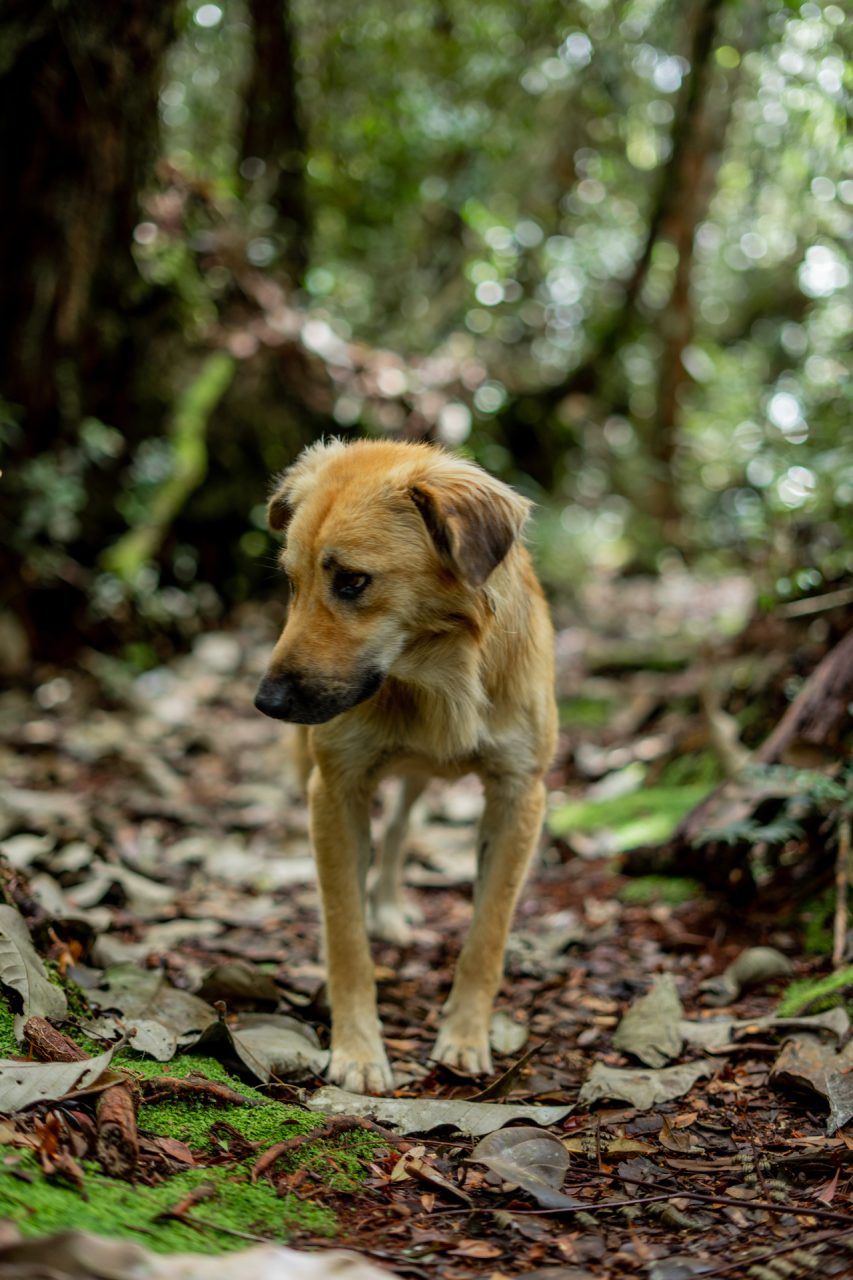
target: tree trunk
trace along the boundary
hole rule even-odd
[[[681,393],[689,377],[682,358],[695,333],[695,318],[690,294],[696,228],[708,209],[714,186],[715,173],[729,118],[731,97],[717,110],[708,102],[711,60],[722,0],[705,0],[695,30],[691,62],[691,77],[683,116],[675,138],[670,166],[672,181],[658,210],[656,234],[669,238],[678,253],[672,292],[661,322],[662,351],[659,367],[655,418],[648,439],[649,455],[654,467],[650,497],[650,512],[660,521],[665,539],[678,542],[679,504],[677,483],[673,471],[681,409]]]
[[[591,341],[589,354],[559,382],[537,392],[523,393],[514,398],[500,416],[503,437],[519,465],[549,490],[561,447],[556,446],[550,416],[554,409],[571,395],[596,396],[607,379],[613,358],[643,320],[639,312],[639,302],[658,240],[682,232],[689,249],[679,260],[679,275],[671,305],[677,312],[680,325],[684,329],[684,307],[688,309],[687,324],[692,323],[689,313],[688,287],[692,261],[693,231],[712,193],[706,186],[701,193],[693,187],[697,173],[710,174],[703,148],[713,139],[715,157],[723,136],[718,125],[711,135],[699,125],[706,107],[709,68],[723,0],[699,0],[691,30],[690,48],[685,50],[692,70],[680,97],[672,130],[670,156],[660,172],[648,216],[646,235],[618,307],[606,318]],[[649,441],[651,457],[662,473],[661,493],[654,494],[649,506],[659,509],[671,506],[669,476],[674,430],[666,423]],[[676,379],[662,371],[657,391],[668,421],[677,402]],[[682,340],[677,359],[687,344]]]
[[[132,331],[132,312],[141,287],[130,249],[138,217],[137,194],[150,166],[157,134],[157,100],[161,62],[173,36],[177,0],[124,0],[120,5],[80,0],[72,6],[45,0],[14,0],[6,6],[5,34],[0,63],[0,151],[4,198],[0,205],[0,278],[4,294],[0,317],[0,395],[7,404],[4,469],[8,483],[0,541],[0,574],[14,611],[22,614],[25,594],[33,601],[30,565],[23,562],[24,539],[37,540],[43,530],[32,527],[33,498],[50,503],[49,483],[81,485],[78,432],[82,421],[93,417],[125,433],[131,409],[134,366],[143,352]],[[78,525],[92,519],[88,498],[77,496],[70,508]],[[62,555],[54,546],[52,573],[68,578]],[[42,618],[28,617],[31,639],[45,635]],[[30,527],[21,534],[26,512],[30,512]]]
[[[246,95],[246,111],[242,149],[245,176],[252,177],[252,169],[246,174],[246,163],[262,161],[264,168],[256,180],[266,200],[276,211],[286,246],[281,259],[295,284],[300,282],[308,263],[310,226],[304,171],[306,144],[296,90],[295,43],[289,0],[248,0],[253,26],[253,63]]]

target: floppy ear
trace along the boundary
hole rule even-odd
[[[412,486],[408,492],[419,512],[441,557],[462,580],[473,586],[481,586],[504,558],[520,534],[529,514],[530,503],[508,487],[471,464],[464,463]]]
[[[267,507],[267,517],[269,528],[276,532],[283,532],[287,527],[297,506],[315,482],[318,473],[325,463],[342,452],[347,446],[339,439],[321,440],[303,450],[293,465],[274,477],[271,493]]]
[[[290,487],[289,478],[292,467],[274,478],[272,491],[267,506],[267,523],[272,532],[283,532],[290,522],[293,512],[293,506],[290,495]]]

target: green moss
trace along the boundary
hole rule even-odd
[[[260,1144],[259,1151],[280,1141],[315,1130],[324,1123],[324,1117],[300,1107],[271,1100],[260,1091],[232,1077],[217,1060],[183,1055],[166,1064],[153,1063],[149,1060],[126,1061],[120,1056],[120,1065],[150,1078],[166,1073],[182,1077],[199,1074],[229,1085],[244,1096],[264,1103],[255,1107],[233,1106],[218,1107],[206,1099],[145,1104],[140,1114],[140,1127],[151,1133],[177,1138],[198,1151],[219,1150],[228,1145],[228,1138],[220,1132],[211,1137],[210,1131],[217,1121],[224,1121],[249,1142]],[[334,1190],[351,1191],[364,1179],[363,1161],[374,1158],[382,1142],[366,1131],[355,1130],[329,1142],[324,1140],[308,1143],[289,1154],[281,1163],[282,1172],[306,1166]]]
[[[335,1213],[318,1203],[292,1195],[279,1196],[268,1179],[252,1184],[249,1171],[260,1154],[276,1142],[317,1129],[326,1119],[302,1108],[278,1102],[232,1076],[214,1059],[183,1055],[166,1064],[143,1059],[124,1048],[113,1062],[141,1077],[202,1075],[230,1086],[261,1105],[220,1107],[206,1098],[142,1104],[138,1122],[142,1134],[169,1136],[185,1142],[202,1161],[208,1156],[219,1156],[230,1147],[227,1130],[211,1136],[210,1129],[220,1120],[258,1148],[243,1159],[244,1148],[234,1151],[239,1160],[233,1165],[192,1168],[151,1187],[106,1178],[96,1165],[86,1162],[85,1196],[61,1179],[46,1180],[32,1154],[0,1146],[0,1217],[11,1217],[25,1235],[39,1235],[72,1227],[136,1240],[155,1250],[218,1253],[245,1245],[245,1239],[222,1231],[221,1227],[282,1242],[297,1228],[330,1237],[336,1233]],[[352,1192],[363,1179],[365,1161],[374,1157],[382,1142],[367,1131],[356,1130],[333,1140],[309,1141],[285,1157],[276,1168],[283,1174],[304,1166],[315,1183],[335,1191]],[[189,1211],[194,1220],[211,1225],[194,1228],[181,1223],[156,1221],[157,1216],[198,1187],[211,1184],[215,1194]],[[0,1032],[11,1036],[11,1051],[16,1052],[10,1010],[0,1006]],[[11,1167],[3,1162],[5,1156],[14,1161]]]
[[[146,1104],[140,1112],[140,1128],[150,1133],[177,1138],[196,1151],[219,1151],[228,1145],[228,1137],[220,1131],[211,1136],[211,1128],[220,1120],[234,1129],[248,1142],[259,1144],[258,1153],[280,1141],[310,1132],[323,1124],[325,1118],[296,1107],[269,1100],[259,1107],[213,1106],[208,1100],[200,1099],[195,1101]],[[363,1178],[363,1160],[374,1157],[381,1142],[366,1132],[353,1131],[331,1142],[323,1140],[304,1144],[286,1156],[280,1164],[281,1171],[290,1171],[305,1165],[328,1186],[337,1191],[352,1191]]]
[[[611,701],[605,698],[597,698],[580,696],[560,703],[559,714],[561,725],[568,727],[599,728],[607,723],[612,710]]]
[[[794,1017],[806,1012],[817,1013],[842,1005],[848,1008],[848,1012],[853,1012],[853,1004],[844,997],[853,991],[853,966],[848,966],[818,979],[798,979],[789,984],[779,1004],[777,1011],[778,1015],[784,1017]]]
[[[4,998],[0,997],[0,1057],[6,1058],[22,1054],[16,1039],[14,1029],[14,1015],[8,1003]]]
[[[552,834],[563,836],[573,831],[608,831],[612,838],[612,851],[619,852],[641,845],[661,842],[669,836],[680,821],[712,789],[705,783],[692,785],[647,787],[610,799],[570,802],[552,811],[547,820]]]
[[[189,1169],[153,1187],[106,1178],[91,1162],[85,1162],[86,1200],[68,1183],[44,1178],[34,1157],[28,1153],[18,1153],[14,1170],[32,1181],[22,1181],[8,1165],[0,1163],[0,1215],[12,1218],[26,1237],[73,1228],[135,1240],[158,1252],[185,1251],[217,1254],[246,1246],[246,1240],[221,1228],[262,1237],[276,1242],[286,1241],[296,1228],[327,1236],[335,1235],[335,1216],[326,1208],[290,1195],[280,1197],[268,1181],[251,1184],[247,1167]],[[179,1222],[157,1222],[157,1215],[172,1208],[178,1201],[201,1186],[212,1186],[214,1194],[189,1210],[190,1216],[209,1225],[194,1228]]]
[[[812,955],[831,955],[833,943],[833,925],[835,905],[835,888],[828,888],[822,893],[812,897],[806,901],[800,913],[800,918],[804,926],[803,945],[806,953]]]
[[[701,884],[697,881],[686,877],[671,877],[656,875],[649,875],[628,881],[619,891],[619,897],[623,902],[637,904],[660,902],[674,906],[682,904],[701,895],[703,891]]]

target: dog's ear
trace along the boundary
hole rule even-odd
[[[290,487],[288,481],[289,470],[275,477],[272,492],[267,505],[267,523],[271,531],[279,533],[284,532],[289,524],[293,513],[293,505],[290,498]]]
[[[317,473],[326,462],[346,448],[345,443],[337,439],[319,441],[303,450],[296,462],[274,478],[267,506],[267,518],[269,529],[280,534],[287,529],[296,507],[309,490],[316,477]]]
[[[449,464],[410,488],[409,495],[417,508],[442,559],[462,580],[473,586],[481,586],[504,558],[521,532],[529,514],[530,503],[508,487],[472,464],[448,459]]]

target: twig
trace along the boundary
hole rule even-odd
[[[669,1194],[671,1198],[680,1198],[689,1199],[698,1203],[735,1207],[741,1209],[762,1209],[778,1215],[791,1214],[795,1216],[819,1218],[846,1223],[849,1230],[853,1230],[853,1213],[846,1214],[835,1211],[810,1207],[802,1208],[785,1203],[752,1200],[746,1201],[732,1197],[696,1192],[691,1190],[674,1187]],[[629,1177],[623,1174],[618,1174],[620,1181],[635,1185],[651,1185],[648,1180]]]
[[[246,1097],[223,1083],[201,1079],[165,1075],[143,1079],[140,1084],[144,1102],[159,1102],[164,1099],[190,1100],[201,1098],[222,1106],[260,1106],[265,1105],[263,1101]]]
[[[828,1231],[815,1235],[809,1235],[803,1239],[784,1245],[776,1245],[773,1249],[760,1254],[742,1258],[723,1265],[712,1271],[702,1273],[702,1280],[715,1280],[715,1277],[727,1274],[736,1269],[750,1267],[756,1264],[771,1260],[780,1254],[793,1251],[800,1248],[811,1249],[814,1245],[832,1242],[841,1239],[850,1234],[850,1228],[839,1231]],[[742,1202],[746,1205],[750,1202]]]
[[[832,963],[835,970],[841,966],[845,956],[848,927],[848,893],[850,876],[851,830],[851,823],[848,815],[840,819],[838,830],[838,845],[835,871],[836,897],[834,920]]]
[[[366,1130],[377,1135],[390,1145],[401,1151],[409,1150],[412,1144],[364,1117],[352,1116],[339,1116],[331,1119],[321,1127],[276,1143],[261,1155],[252,1168],[251,1179],[253,1183],[264,1174],[284,1155],[300,1147],[321,1139],[337,1137],[341,1134],[358,1129]]]

